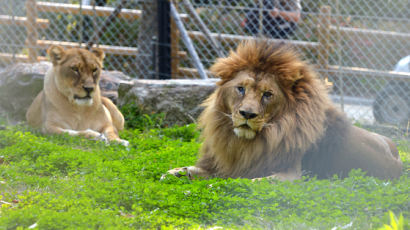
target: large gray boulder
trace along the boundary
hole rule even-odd
[[[27,109],[32,102],[35,96],[40,92],[43,87],[43,81],[46,71],[50,68],[51,64],[47,62],[39,62],[41,63],[30,64],[20,63],[10,66],[2,71],[0,73],[0,114],[8,119],[9,122],[14,123],[25,120],[25,113]]]
[[[51,66],[51,62],[41,62],[37,63],[17,63],[6,68],[0,72],[0,115],[6,117],[8,121],[13,124],[25,120],[25,113],[37,94],[42,90],[44,77],[46,72]],[[103,71],[101,77],[100,85],[103,95],[108,97],[115,102],[118,97],[117,89],[118,89],[120,83],[124,84],[124,85],[129,83],[130,78],[121,72],[117,71]]]
[[[144,111],[148,113],[165,113],[164,125],[181,125],[195,122],[202,110],[200,104],[215,90],[215,79],[210,79],[208,80],[132,80],[133,85],[127,84],[120,84],[119,91],[118,103],[120,106],[126,104],[133,103],[140,107]]]

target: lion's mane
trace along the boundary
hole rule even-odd
[[[301,160],[305,152],[314,145],[324,135],[326,128],[326,113],[331,106],[324,83],[318,77],[308,64],[302,61],[295,52],[288,47],[279,45],[275,46],[266,41],[250,41],[240,44],[236,51],[232,51],[228,57],[217,59],[216,63],[211,67],[211,71],[221,79],[216,90],[203,104],[205,108],[199,119],[199,125],[202,131],[203,144],[201,150],[201,159],[196,163],[198,167],[205,169],[219,177],[243,177],[248,178],[263,177],[286,169],[291,166],[293,162]],[[263,129],[252,139],[240,138],[235,135],[233,131],[229,108],[225,99],[232,96],[224,89],[223,85],[233,79],[241,71],[248,71],[254,73],[265,72],[276,78],[279,87],[286,99],[283,103],[281,112],[266,123]]]

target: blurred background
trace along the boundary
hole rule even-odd
[[[303,0],[299,1],[271,0],[129,0],[0,0],[0,70],[19,62],[37,62],[47,60],[45,51],[52,43],[68,47],[98,46],[106,52],[104,68],[108,70],[118,70],[133,78],[146,79],[200,79],[213,77],[207,70],[217,57],[226,55],[242,41],[256,37],[266,37],[274,43],[286,43],[296,48],[307,61],[314,65],[322,78],[329,83],[331,99],[355,122],[365,125],[380,125],[393,127],[408,137],[410,110],[410,2],[406,0]],[[296,13],[296,17],[290,18],[288,13]]]

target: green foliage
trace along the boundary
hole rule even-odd
[[[0,229],[27,228],[35,223],[38,229],[176,229],[195,229],[215,227],[242,229],[369,229],[378,228],[389,221],[388,211],[402,214],[403,221],[395,219],[390,226],[403,224],[404,228],[408,230],[410,182],[408,175],[410,165],[406,157],[404,174],[399,180],[385,181],[366,176],[360,171],[352,171],[349,177],[344,179],[318,180],[314,178],[307,178],[293,182],[270,181],[266,179],[256,182],[245,179],[216,179],[191,181],[185,178],[176,178],[168,175],[164,180],[160,180],[161,175],[171,168],[195,164],[200,143],[195,125],[158,129],[130,129],[121,133],[121,137],[130,141],[129,148],[118,145],[111,145],[65,135],[55,136],[42,135],[24,127],[8,127],[4,130],[0,130],[0,154],[3,158],[0,168],[0,198]],[[401,155],[410,155],[407,149],[400,148]]]
[[[399,218],[398,220],[396,216],[395,216],[393,212],[389,211],[390,221],[390,225],[382,225],[384,226],[378,229],[381,230],[404,230],[404,219],[402,213]]]
[[[155,128],[159,128],[163,127],[164,114],[158,114],[152,113],[154,114],[149,114],[145,113],[143,109],[139,106],[134,103],[130,103],[120,107],[120,109],[125,118],[125,123],[128,129],[129,128],[134,129],[145,130]]]

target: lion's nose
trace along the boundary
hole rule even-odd
[[[94,90],[94,87],[93,86],[89,87],[91,86],[85,86],[83,87],[85,91],[89,94],[90,93]]]
[[[248,119],[252,119],[256,117],[257,115],[257,114],[252,112],[240,110],[239,112],[244,118]]]

